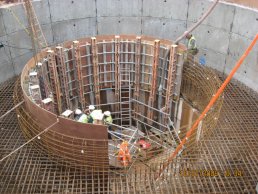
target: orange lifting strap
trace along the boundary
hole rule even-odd
[[[118,158],[117,156],[118,161],[120,161],[123,166],[126,167],[128,166],[129,162],[131,162],[131,156],[129,152],[128,146],[128,142],[126,141],[125,141],[121,143],[120,148],[118,154]]]
[[[205,109],[188,132],[187,133],[183,140],[182,140],[180,144],[176,149],[169,157],[167,161],[163,166],[160,171],[157,178],[159,178],[169,165],[173,159],[177,156],[178,152],[182,149],[187,140],[192,134],[197,127],[200,121],[204,118],[206,114],[210,109],[222,93],[234,75],[250,52],[256,43],[258,39],[258,34],[256,34],[255,38],[246,50],[235,66],[217,92],[212,98],[209,103],[206,107]]]

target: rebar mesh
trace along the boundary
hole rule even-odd
[[[195,142],[196,149],[191,149],[188,144],[185,154],[178,156],[165,172],[161,178],[157,180],[157,172],[168,155],[174,149],[169,149],[154,160],[150,161],[140,161],[127,172],[122,169],[108,168],[97,169],[90,166],[78,169],[70,167],[68,162],[60,160],[56,163],[46,150],[39,149],[37,145],[44,137],[37,139],[32,143],[27,145],[4,161],[0,164],[1,177],[0,192],[3,193],[254,193],[257,182],[258,174],[258,146],[257,139],[258,135],[257,126],[257,122],[258,98],[244,89],[247,89],[237,82],[229,85],[224,94],[224,101],[221,113],[218,119],[218,123],[215,129],[211,130],[209,135],[205,136],[196,144]],[[206,94],[212,95],[214,91],[208,92],[210,88],[205,87],[205,82],[210,83],[214,83],[212,81],[208,82],[202,79],[210,75],[205,70],[205,75],[199,65],[194,66],[192,62],[190,65],[185,65],[184,70],[182,90],[182,94],[192,105],[201,110],[209,100],[206,96],[198,96],[198,90],[206,90]],[[2,158],[13,150],[21,145],[26,141],[17,123],[17,117],[14,111],[0,121],[1,128],[0,133],[1,142],[0,153]],[[1,116],[14,105],[12,100],[16,77],[0,85]],[[27,115],[26,120],[31,127],[37,127],[29,119],[29,115]],[[197,85],[193,83],[197,80],[202,80],[204,85]],[[224,79],[217,75],[214,81],[220,83],[219,78]],[[208,114],[205,122],[216,123],[208,119]],[[214,113],[212,119],[218,115]],[[214,125],[206,125],[206,128]],[[23,134],[28,137],[32,135]],[[18,112],[24,116],[24,113]]]

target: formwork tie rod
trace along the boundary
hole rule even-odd
[[[206,107],[202,113],[191,128],[186,134],[186,135],[174,152],[170,155],[167,161],[163,166],[160,171],[157,178],[158,179],[168,167],[169,165],[172,161],[182,149],[184,145],[189,138],[197,127],[200,121],[205,117],[207,113],[211,108],[225,89],[228,84],[245,59],[251,51],[256,43],[258,39],[258,35],[257,33],[254,39],[234,67],[226,79],[218,90],[216,94],[212,97],[209,103]]]
[[[3,118],[15,109],[24,103],[24,100],[22,101],[13,107],[13,108],[9,110],[4,114],[0,117],[0,120]]]
[[[44,133],[47,132],[47,131],[58,123],[59,123],[59,119],[57,119],[57,121],[48,127],[46,128],[38,134],[32,138],[28,141],[26,142],[22,145],[16,149],[11,152],[0,160],[0,162],[4,161],[4,160],[13,154],[18,151],[26,145],[30,143],[32,141],[37,138]]]

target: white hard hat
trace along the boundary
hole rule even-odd
[[[104,114],[106,116],[111,116],[111,112],[109,111],[105,111]]]
[[[95,106],[94,105],[90,105],[89,108],[89,110],[95,110]]]
[[[80,114],[83,112],[79,109],[76,109],[75,112],[75,114],[79,115]]]

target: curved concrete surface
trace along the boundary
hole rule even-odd
[[[71,40],[87,36],[92,36],[104,34],[139,34],[148,35],[171,40],[176,38],[180,35],[202,15],[212,2],[208,0],[138,0],[130,1],[108,0],[76,0],[72,1],[52,0],[34,1],[34,7],[36,11],[49,45],[57,44],[67,40]],[[229,73],[235,63],[257,32],[258,26],[258,10],[253,9],[228,3],[221,2],[215,9],[213,13],[206,19],[204,23],[193,32],[197,39],[200,50],[199,54],[205,56],[208,65],[224,73]],[[0,82],[4,81],[13,76],[20,73],[23,67],[32,56],[30,38],[6,8],[9,7],[20,18],[22,23],[27,27],[27,22],[23,6],[20,4],[14,6],[8,5],[0,8],[0,41],[7,45],[0,49]],[[256,91],[258,91],[258,85],[256,84],[258,80],[258,54],[258,45],[253,51],[239,70],[235,77],[240,81]]]

